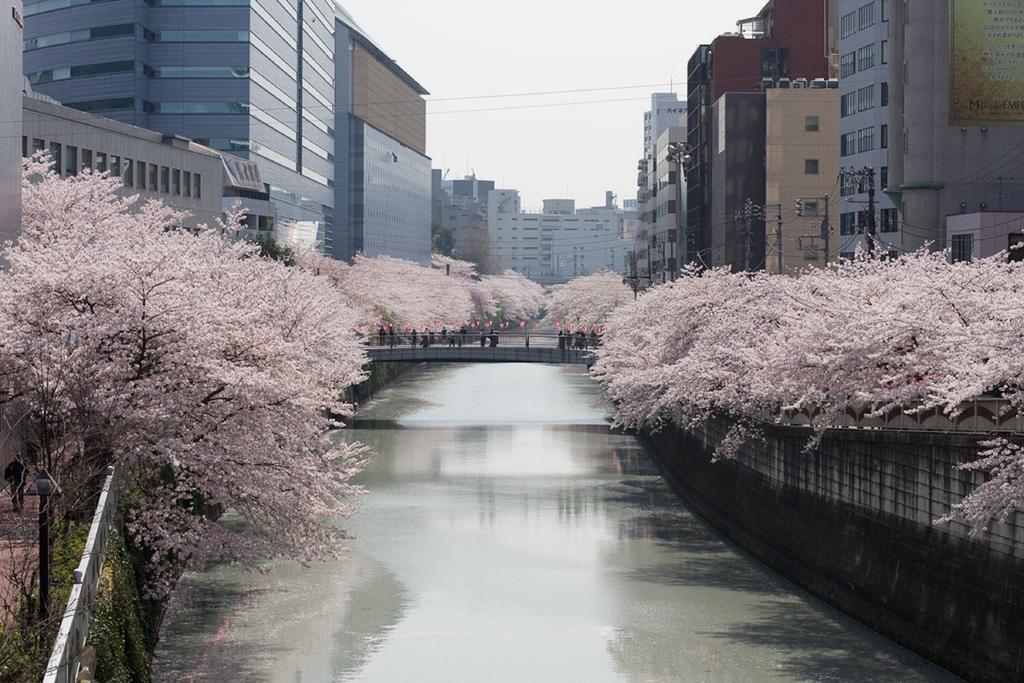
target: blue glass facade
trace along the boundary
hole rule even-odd
[[[417,120],[418,116],[399,109],[422,98],[426,91],[375,46],[347,14],[340,9],[335,27],[336,53],[335,127],[337,156],[335,194],[336,227],[332,253],[335,258],[349,260],[357,253],[393,256],[429,264],[431,249],[431,160],[424,155],[425,133],[414,126],[394,126],[395,121]]]
[[[35,89],[64,104],[167,134],[181,135],[257,161],[275,200],[280,237],[313,236],[324,249],[331,252],[334,210],[334,41],[333,2],[326,0],[41,0],[25,6],[24,69]]]

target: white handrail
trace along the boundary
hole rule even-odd
[[[74,582],[48,665],[43,678],[43,683],[71,683],[77,680],[81,661],[81,656],[87,640],[91,608],[97,590],[110,531],[117,507],[117,467],[111,466],[103,486],[91,525],[84,551],[78,567],[74,572]]]

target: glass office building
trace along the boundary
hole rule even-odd
[[[25,4],[24,72],[34,89],[72,107],[171,135],[180,135],[258,162],[275,204],[279,238],[314,240],[330,254],[334,229],[334,44],[334,2],[328,0],[39,0]]]

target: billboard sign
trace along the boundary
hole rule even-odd
[[[950,0],[950,125],[1024,125],[1024,0]]]

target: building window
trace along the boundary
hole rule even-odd
[[[881,21],[885,22],[889,21],[888,6],[888,0],[880,0],[881,8]]]
[[[809,159],[805,161],[805,174],[812,175],[817,175],[819,172],[819,160],[815,159]]]
[[[840,17],[840,37],[844,39],[853,35],[857,29],[856,25],[857,17],[855,11]]]
[[[874,45],[873,43],[857,49],[857,71],[863,71],[871,68],[874,66],[875,52]]]
[[[64,172],[65,176],[72,176],[77,174],[78,170],[77,164],[78,162],[78,151],[77,147],[68,145],[65,149],[65,168]]]
[[[1019,262],[1024,261],[1024,233],[1010,233],[1008,236],[1008,260],[1012,262]]]
[[[851,52],[841,57],[840,62],[840,78],[846,78],[855,74],[857,69],[857,57],[856,52]]]
[[[857,103],[858,111],[864,111],[872,109],[874,106],[874,85],[868,85],[857,90]]]
[[[134,160],[126,158],[123,161],[123,180],[124,186],[129,188],[134,186]]]
[[[110,172],[112,177],[121,177],[121,160],[119,156],[115,155],[110,155]]]
[[[107,171],[107,153],[97,151],[95,154],[95,171],[102,173]]]
[[[32,150],[33,154],[37,152],[41,152],[45,151],[46,147],[44,139],[32,138]]]
[[[851,132],[843,135],[841,138],[841,146],[840,153],[843,157],[852,155],[856,153],[857,132]]]
[[[846,117],[855,114],[857,110],[856,107],[856,100],[857,92],[851,92],[841,96],[841,117]]]
[[[51,167],[59,176],[62,171],[62,144],[50,141],[50,145]]]
[[[193,173],[193,196],[196,198],[201,198],[201,177],[199,173]]]
[[[191,196],[191,173],[185,170],[183,173],[182,185],[184,192],[184,196]]]
[[[172,183],[171,188],[173,194],[177,195],[181,195],[181,175],[179,169],[172,169],[171,174]]]
[[[858,152],[866,152],[874,149],[874,127],[867,127],[869,128],[860,129],[857,133],[857,144]]]
[[[856,212],[848,212],[840,214],[840,235],[852,235],[856,233]]]
[[[882,209],[880,212],[881,225],[880,226],[880,232],[887,233],[893,233],[898,231],[897,211],[894,207],[887,209]]]
[[[819,218],[819,205],[817,199],[801,199],[801,207],[800,216],[804,218]]]
[[[91,150],[83,148],[81,152],[82,156],[82,169],[91,169],[93,166],[93,154]]]
[[[874,1],[873,1],[861,7],[857,12],[858,16],[858,30],[863,30],[871,26],[875,23],[874,14]]]
[[[884,191],[889,185],[888,170],[889,172],[888,166],[882,166],[880,169],[880,189]]]
[[[40,36],[23,40],[23,47],[25,51],[59,45],[89,41],[119,36],[134,35],[135,31],[135,25],[129,22],[128,24],[112,25],[82,29]]]
[[[880,84],[880,106],[884,107],[888,105],[889,95],[888,82],[884,82]]]
[[[150,163],[149,166],[149,190],[152,192],[158,192],[158,165]]]
[[[888,125],[883,123],[880,127],[880,149],[888,149]]]
[[[146,163],[142,161],[137,161],[136,177],[137,187],[140,189],[145,189],[146,183]]]
[[[888,40],[882,40],[880,46],[880,60],[882,65],[888,64],[887,54],[888,46]]]
[[[970,262],[973,258],[973,234],[963,234],[953,235],[951,239],[952,251],[951,257],[953,263],[962,262]]]
[[[805,131],[810,132],[818,132],[820,129],[820,118],[817,116],[805,116]]]

